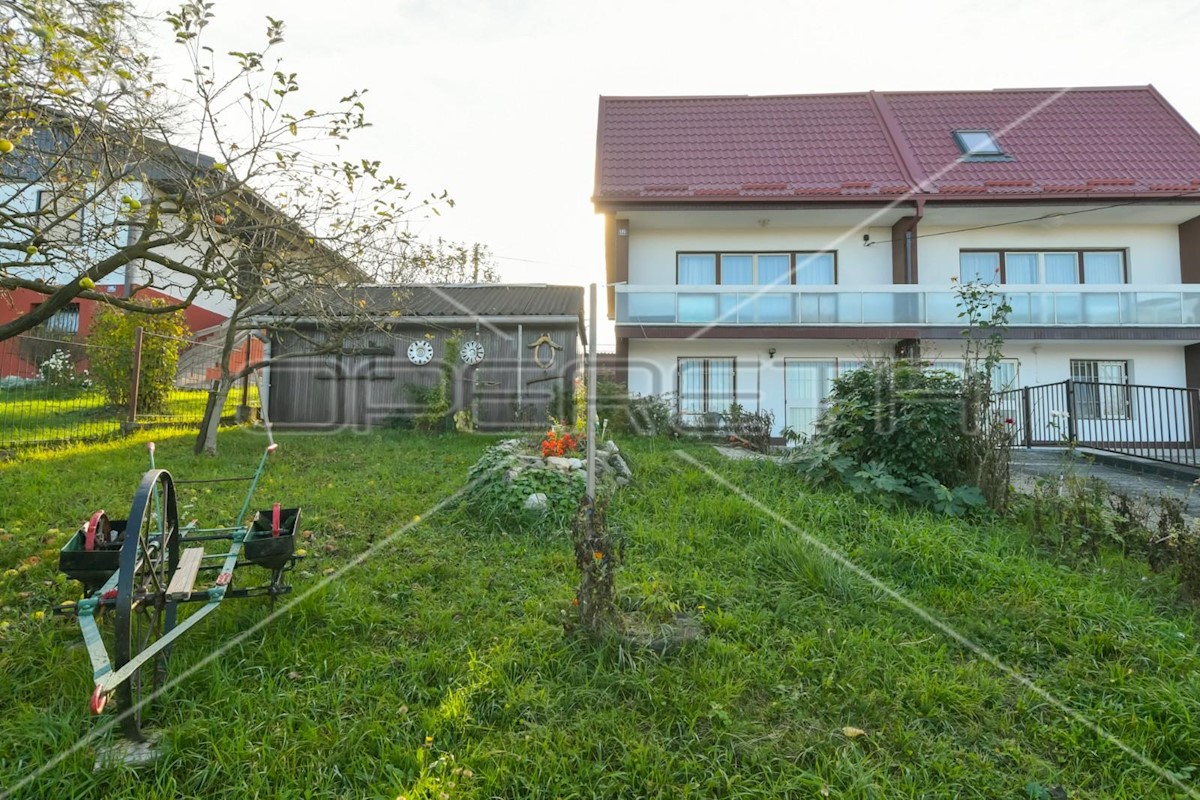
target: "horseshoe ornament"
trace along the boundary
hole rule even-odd
[[[543,333],[541,336],[528,346],[532,353],[532,357],[536,365],[544,370],[548,370],[554,366],[556,359],[556,351],[563,349],[562,345],[555,343],[547,333]],[[545,349],[545,355],[543,358],[543,346]]]

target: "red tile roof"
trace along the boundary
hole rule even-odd
[[[601,97],[598,125],[595,202],[763,202],[844,199],[889,201],[910,191],[928,197],[1023,199],[1031,197],[1154,197],[1200,191],[1200,136],[1151,86],[1139,87],[932,92],[903,92],[749,97]],[[1012,161],[963,161],[952,134],[954,130],[990,130]]]

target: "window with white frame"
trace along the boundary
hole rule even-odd
[[[780,285],[836,285],[836,253],[829,251],[810,252],[790,251],[754,253],[743,252],[677,253],[677,285],[773,286]]]
[[[1017,388],[1018,382],[1019,361],[1015,359],[1003,359],[994,366],[991,375],[991,386],[993,391],[999,392]],[[966,365],[963,359],[935,359],[927,363],[931,368],[943,370],[951,373],[961,378],[966,370]]]
[[[734,357],[691,357],[678,359],[678,403],[680,416],[684,423],[690,425],[707,425],[711,415],[725,413],[736,400],[736,363]]]
[[[1132,410],[1129,386],[1129,362],[1125,360],[1079,360],[1071,359],[1071,378],[1074,383],[1075,412],[1078,419],[1130,419]]]
[[[1125,251],[1118,250],[1067,250],[1045,251],[1008,250],[960,252],[960,281],[965,282],[1019,284],[1069,285],[1074,284],[1122,284],[1127,282]]]

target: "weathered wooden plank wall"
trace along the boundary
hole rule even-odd
[[[326,428],[380,426],[420,412],[421,408],[412,387],[430,388],[438,383],[443,358],[450,357],[455,367],[454,410],[471,407],[481,429],[510,429],[521,426],[542,427],[550,413],[560,416],[562,411],[549,408],[556,389],[570,393],[578,366],[578,339],[576,326],[525,324],[485,326],[460,332],[461,340],[478,339],[486,350],[483,363],[473,368],[463,364],[457,352],[446,353],[446,341],[455,330],[397,324],[388,333],[372,332],[353,344],[370,350],[366,353],[311,356],[282,362],[271,368],[270,416],[273,423],[283,426]],[[412,365],[407,356],[408,345],[416,339],[427,339],[433,347],[434,360],[423,366]],[[537,363],[529,346],[545,334],[562,349],[553,350],[553,362],[545,369]],[[302,352],[311,346],[298,335],[283,333],[272,342],[272,353]],[[542,345],[539,354],[544,365],[548,361],[549,347]]]

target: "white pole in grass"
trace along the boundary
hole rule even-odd
[[[596,429],[596,353],[597,319],[597,285],[593,282],[590,287],[588,341],[587,345],[586,404],[586,444],[587,472],[586,493],[590,502],[594,505],[596,490],[595,459],[596,449],[595,435]]]

